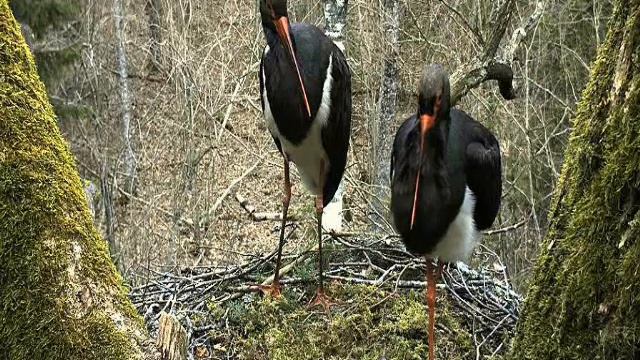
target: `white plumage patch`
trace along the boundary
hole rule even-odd
[[[270,108],[266,89],[265,87],[263,97],[264,105],[264,114],[267,126],[272,135],[280,140],[282,149],[296,166],[300,174],[301,179],[309,191],[315,195],[322,194],[321,182],[320,179],[326,177],[330,164],[326,153],[322,145],[322,139],[321,135],[322,129],[326,126],[331,110],[331,92],[333,80],[332,75],[332,55],[329,59],[329,64],[326,71],[327,75],[323,85],[323,91],[320,106],[310,129],[303,141],[299,145],[294,145],[281,135]],[[322,159],[325,165],[324,172],[320,175],[320,165]],[[266,85],[266,76],[263,70],[262,77]]]
[[[325,80],[323,84],[323,91],[320,105],[316,116],[315,121],[321,124],[322,127],[326,126],[330,114],[331,108],[331,94],[333,81],[332,72],[332,61],[333,57],[331,54],[329,58],[329,63],[326,70],[326,76]]]
[[[343,183],[341,183],[338,188],[331,202],[327,204],[324,208],[324,214],[322,220],[322,227],[327,231],[340,232],[342,231],[343,213],[343,203],[342,199],[343,187]]]
[[[475,195],[467,186],[463,202],[455,219],[449,226],[446,233],[437,245],[431,255],[445,262],[451,262],[466,261],[477,244],[479,237],[474,221],[473,216],[476,202]]]

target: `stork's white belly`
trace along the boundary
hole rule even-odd
[[[480,237],[475,225],[473,216],[476,202],[475,195],[467,186],[463,202],[455,219],[450,225],[442,239],[438,243],[431,255],[445,262],[451,262],[466,261],[469,257],[477,244]]]
[[[287,140],[280,132],[271,111],[266,88],[263,93],[264,109],[265,120],[268,128],[272,136],[279,139],[283,151],[296,166],[303,182],[309,191],[315,195],[322,194],[322,179],[325,179],[327,173],[330,165],[328,157],[322,143],[322,130],[326,125],[330,114],[331,90],[333,79],[331,74],[332,66],[332,56],[330,56],[329,63],[327,70],[327,76],[324,82],[321,103],[317,113],[307,134],[301,143],[296,145]],[[266,77],[263,70],[262,77],[266,85]],[[325,166],[321,170],[321,163]]]

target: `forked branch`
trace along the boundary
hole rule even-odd
[[[493,22],[497,25],[490,32],[485,45],[484,52],[467,63],[459,67],[451,76],[451,83],[452,103],[455,104],[471,90],[477,87],[485,81],[494,80],[498,81],[500,92],[504,99],[513,100],[517,95],[513,85],[513,74],[512,65],[516,52],[528,37],[533,29],[539,22],[545,10],[548,0],[541,0],[537,1],[535,9],[512,34],[509,42],[501,49],[500,44],[505,36],[506,30],[515,9],[515,0],[506,0],[500,5]]]

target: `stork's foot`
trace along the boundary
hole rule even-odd
[[[336,304],[332,299],[325,294],[324,290],[319,288],[317,291],[315,296],[313,300],[309,303],[308,307],[311,308],[315,307],[320,306],[326,311],[324,312],[329,312],[330,308]]]
[[[261,285],[259,286],[260,290],[264,295],[273,299],[280,299],[282,296],[281,291],[282,287],[278,281],[274,281],[271,285]]]

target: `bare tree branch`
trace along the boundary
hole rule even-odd
[[[496,27],[492,29],[482,55],[459,67],[451,76],[451,91],[452,103],[455,104],[471,90],[477,87],[482,83],[491,80],[498,81],[500,92],[504,99],[509,100],[516,98],[516,92],[513,86],[513,72],[511,67],[515,57],[516,52],[524,41],[530,34],[531,30],[538,24],[546,8],[547,0],[538,0],[533,12],[513,33],[509,42],[505,45],[501,54],[499,54],[500,44],[505,35],[506,30],[515,7],[515,0],[505,0],[496,13]]]
[[[462,14],[454,7],[444,0],[440,0],[441,4],[442,3],[461,20],[463,24],[467,29],[476,39],[480,44],[484,46],[485,41],[480,31],[477,26],[472,26],[468,21],[466,17]]]
[[[505,35],[506,29],[510,22],[511,17],[515,9],[516,1],[514,0],[506,0],[499,9],[496,21],[492,23],[497,25],[492,29],[485,46],[485,51],[483,55],[483,59],[486,60],[494,58],[501,42]]]

